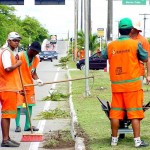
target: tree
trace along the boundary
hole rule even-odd
[[[13,7],[8,6],[4,5],[0,5],[0,36],[1,34],[0,39],[0,46],[2,46],[5,42],[7,38],[8,33],[12,31],[16,27],[17,30],[18,28],[18,27],[16,23],[16,22],[20,21],[18,19],[14,14],[15,8]]]
[[[97,34],[90,34],[89,43],[89,49],[93,54],[99,47],[99,43],[98,39]],[[77,46],[79,50],[81,50],[83,46],[84,48],[85,46],[85,35],[83,31],[79,31],[78,34],[78,45]]]
[[[24,38],[23,44],[26,45],[32,44],[31,43],[31,42],[36,40],[37,41],[41,42],[46,38],[48,37],[48,30],[47,30],[44,28],[42,26],[39,21],[34,18],[32,18],[28,16],[22,21],[23,34],[22,32],[22,34]]]
[[[48,38],[48,30],[43,27],[39,21],[34,18],[28,16],[27,15],[25,19],[21,20],[19,16],[18,18],[15,14],[14,16],[15,9],[13,6],[1,5],[0,6],[0,41],[0,46],[1,46],[5,43],[7,39],[8,33],[13,31],[17,32],[21,35],[22,39],[21,42],[22,46],[27,47],[31,42],[36,40],[42,43],[42,41],[46,38]]]

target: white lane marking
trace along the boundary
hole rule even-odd
[[[39,131],[35,133],[43,133],[46,122],[46,120],[40,120],[37,127],[39,128]],[[38,150],[38,149],[40,142],[31,142],[29,149],[30,150]],[[47,101],[45,104],[43,111],[45,111],[49,109],[51,101]],[[59,69],[58,67],[57,72],[55,76],[54,81],[57,81],[58,76],[60,68]],[[56,85],[56,83],[54,84],[52,84],[51,88],[54,89]]]

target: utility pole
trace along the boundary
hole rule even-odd
[[[89,8],[90,8],[89,4],[89,0],[84,0],[84,21],[85,37],[85,77],[88,77],[89,73],[89,21],[90,23],[89,16]],[[89,84],[88,79],[86,79],[85,82],[85,97],[89,96],[90,95]]]
[[[81,0],[81,31],[83,31],[83,0]]]
[[[112,41],[112,33],[113,19],[113,0],[108,0],[108,8],[107,21],[107,41]]]
[[[88,7],[89,13],[88,15],[89,19],[89,34],[90,36],[92,31],[90,30],[92,29],[91,26],[91,0],[88,0],[89,5],[88,3],[89,9]]]
[[[75,42],[74,49],[74,61],[76,61],[76,56],[77,44],[77,40],[78,26],[78,0],[74,0],[74,37],[75,41],[73,42]]]
[[[145,38],[145,31],[146,19],[149,19],[145,17],[148,15],[150,15],[150,14],[140,14],[138,15],[143,15],[144,17],[144,30],[143,35]]]

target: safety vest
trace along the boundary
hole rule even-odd
[[[29,84],[33,84],[32,73],[36,68],[39,62],[39,58],[36,56],[34,57],[31,63],[29,63],[29,59],[27,53],[28,52],[20,52],[19,55],[19,59],[22,60],[22,64],[21,67],[20,67],[23,80],[23,84],[25,85]],[[26,86],[25,89],[27,92],[31,94],[31,93],[34,94],[34,86]]]
[[[137,36],[132,39],[139,41],[137,42],[141,43],[142,46],[144,50],[146,50],[148,53],[149,58],[150,56],[150,46],[148,40],[144,37],[142,35],[138,34]],[[140,62],[141,70],[141,76],[144,76],[145,74],[145,69],[144,64],[141,60]]]
[[[85,58],[85,50],[81,50],[80,53],[80,60]]]
[[[0,92],[4,91],[8,91],[17,92],[21,90],[22,90],[20,79],[19,72],[18,73],[18,68],[17,68],[10,72],[5,71],[4,67],[3,66],[2,59],[2,55],[5,50],[8,50],[9,51],[11,55],[11,59],[12,65],[16,64],[16,60],[14,55],[12,51],[8,48],[4,48],[6,49],[2,49],[0,52]]]
[[[108,51],[109,67],[110,77],[112,89],[112,92],[127,92],[140,90],[142,88],[142,84],[140,78],[140,63],[137,57],[138,41],[133,40],[131,39],[127,39],[129,40],[118,41],[118,40],[111,42],[108,46]]]

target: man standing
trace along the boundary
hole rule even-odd
[[[148,53],[142,48],[141,44],[137,41],[129,38],[129,34],[133,27],[132,22],[129,18],[124,18],[120,20],[119,25],[119,32],[121,36],[116,40],[108,44],[107,51],[101,52],[103,53],[103,57],[108,59],[109,61],[109,70],[111,83],[112,93],[112,100],[110,114],[112,135],[111,144],[112,146],[116,146],[118,142],[118,137],[117,137],[119,125],[119,120],[123,120],[124,118],[125,111],[126,111],[128,119],[131,120],[133,131],[134,137],[135,147],[144,147],[149,145],[143,142],[140,138],[140,122],[144,117],[144,113],[142,108],[143,102],[143,96],[142,83],[140,79],[141,74],[140,69],[140,65],[139,60],[145,62],[147,61],[148,57]]]
[[[147,81],[150,81],[150,46],[148,40],[139,33],[142,32],[140,25],[140,24],[139,20],[137,23],[136,21],[133,25],[133,28],[130,33],[130,37],[135,40],[136,40],[141,43],[141,44],[144,50],[145,49],[148,53],[148,61],[146,63],[147,73],[146,78],[147,76]],[[141,70],[141,77],[142,81],[143,81],[145,74],[145,70],[144,63],[141,61],[140,60],[141,64],[140,62]]]
[[[20,60],[16,60],[15,57],[14,53],[16,48],[17,48],[21,39],[20,35],[19,34],[15,32],[10,32],[7,40],[8,46],[3,49],[1,49],[0,54],[0,101],[2,106],[1,111],[2,116],[1,117],[1,122],[2,136],[2,140],[1,147],[19,147],[20,143],[13,141],[15,140],[10,139],[9,133],[10,123],[10,119],[12,118],[16,118],[17,110],[17,96],[19,92],[22,89],[19,77],[18,67],[20,67],[22,63],[22,61]]]
[[[37,85],[42,85],[43,83],[39,78],[36,72],[36,69],[39,62],[39,60],[38,56],[35,56],[41,51],[41,47],[40,43],[35,41],[30,45],[28,50],[20,52],[17,59],[22,61],[22,66],[21,64],[20,70],[23,82],[23,85],[32,84],[33,84],[33,79],[39,84]],[[25,88],[27,101],[29,110],[30,116],[32,115],[32,106],[35,106],[35,97],[34,86],[26,86]],[[20,110],[22,106],[24,99],[24,97],[20,95],[18,99],[17,117],[16,118],[16,128],[15,132],[21,132],[20,121]],[[27,110],[26,111],[26,120],[25,122],[24,131],[29,131],[31,130],[29,118]],[[32,127],[33,131],[38,131],[39,129],[34,126]]]

